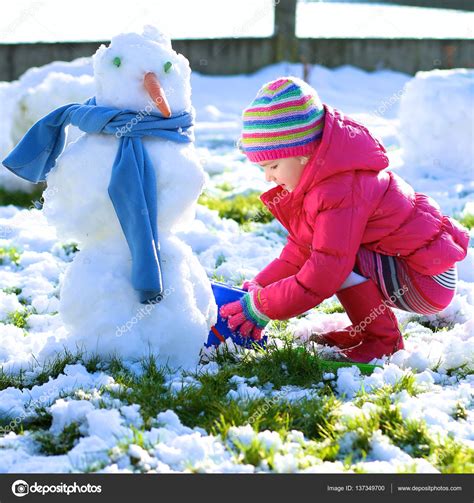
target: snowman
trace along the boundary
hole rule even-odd
[[[204,173],[192,141],[180,143],[164,137],[144,136],[140,139],[155,173],[145,180],[155,185],[158,235],[153,234],[162,288],[155,302],[141,301],[131,281],[132,271],[131,247],[108,191],[121,136],[138,128],[148,115],[154,114],[170,121],[184,112],[192,113],[189,63],[186,58],[172,49],[170,39],[154,28],[147,26],[142,34],[128,33],[114,37],[108,47],[101,45],[93,57],[96,105],[134,111],[135,115],[114,134],[83,133],[76,141],[67,145],[46,177],[48,187],[44,194],[44,212],[49,222],[56,227],[60,237],[75,240],[80,248],[62,279],[59,311],[68,334],[60,343],[73,351],[78,348],[105,358],[115,355],[132,360],[154,355],[160,364],[190,368],[198,363],[200,350],[217,318],[217,308],[209,280],[190,247],[177,237],[176,232],[190,226],[195,218],[195,207],[204,182]],[[119,189],[124,197],[135,187],[122,185]],[[127,209],[148,213],[147,207]]]

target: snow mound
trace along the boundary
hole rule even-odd
[[[401,100],[399,113],[400,123],[400,139],[404,154],[405,164],[402,175],[440,179],[452,178],[458,181],[471,179],[474,167],[474,117],[472,110],[474,99],[474,71],[466,69],[456,69],[452,70],[419,71],[406,85]]]

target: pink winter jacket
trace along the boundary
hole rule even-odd
[[[415,270],[426,275],[434,275],[445,271],[467,255],[469,232],[454,220],[442,214],[436,202],[428,196],[417,192],[394,172],[384,170],[389,164],[385,148],[363,125],[334,108],[325,104],[326,115],[323,136],[318,142],[297,186],[291,193],[279,185],[261,195],[261,200],[289,232],[287,243],[279,256],[256,276],[255,280],[264,287],[260,293],[261,306],[265,314],[272,319],[288,319],[316,306],[336,292],[354,267],[357,251],[361,245],[376,252],[402,258]]]

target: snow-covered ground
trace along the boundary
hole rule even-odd
[[[52,355],[67,335],[58,310],[61,280],[76,251],[73,244],[60,238],[39,210],[0,206],[0,367],[0,383],[21,374],[24,386],[5,386],[0,393],[0,472],[137,471],[203,471],[212,472],[293,471],[328,472],[360,469],[370,472],[437,471],[435,464],[393,441],[377,428],[370,437],[368,457],[348,467],[342,462],[358,432],[351,422],[363,419],[380,406],[359,397],[363,390],[369,394],[392,385],[391,399],[396,403],[404,420],[423,420],[432,436],[448,434],[469,449],[474,449],[474,320],[474,248],[459,266],[460,281],[454,300],[447,309],[428,318],[396,310],[406,336],[405,347],[370,376],[362,376],[356,366],[325,374],[323,381],[301,386],[289,385],[276,389],[254,377],[232,376],[227,381],[226,404],[263,400],[280,404],[319,397],[326,384],[342,404],[338,411],[337,425],[341,457],[331,462],[313,454],[321,447],[295,429],[284,437],[271,430],[256,431],[249,425],[229,427],[226,437],[199,427],[189,428],[176,410],[164,409],[146,424],[140,406],[111,396],[121,388],[104,364],[90,371],[81,363],[67,365],[59,374],[41,383],[37,379],[44,363],[40,355]],[[310,74],[310,82],[318,91],[322,100],[365,123],[385,143],[393,168],[419,191],[431,195],[448,215],[474,214],[472,129],[473,71],[429,72],[416,78],[387,70],[369,73],[348,65],[330,70],[316,64]],[[193,102],[197,112],[196,145],[207,176],[206,195],[221,198],[269,189],[259,168],[245,160],[235,147],[242,110],[263,83],[285,73],[302,76],[302,65],[281,63],[247,76],[192,76]],[[240,226],[235,221],[219,218],[218,213],[199,204],[193,227],[180,231],[179,236],[190,245],[210,278],[217,277],[236,284],[254,275],[279,253],[286,236],[278,222]],[[75,90],[80,101],[90,88],[90,61],[84,59],[73,64],[56,64],[28,72],[15,83],[0,85],[7,112],[0,127],[0,145],[2,158],[20,134],[51,106],[72,100],[69,91]],[[78,428],[77,439],[67,453],[48,455],[40,451],[36,432],[28,429],[29,421],[37,421],[39,405],[52,417],[44,432],[57,436],[73,423]],[[302,345],[311,330],[327,330],[348,325],[347,314],[315,309],[287,324],[296,346]],[[165,381],[172,393],[202,385],[198,379],[169,368]],[[273,458],[254,465],[244,453],[256,442]],[[220,366],[214,360],[197,368],[197,375],[219,375]],[[412,375],[418,389],[416,395],[396,385]],[[138,376],[142,371],[136,361],[123,364]],[[428,171],[433,159],[439,159],[436,172]],[[420,171],[415,163],[431,155]],[[324,301],[323,307],[333,306],[335,298]],[[444,125],[435,127],[435,120],[442,120]],[[444,151],[436,142],[446,142]],[[2,185],[12,188],[5,177]],[[144,437],[137,441],[137,429]],[[25,433],[17,430],[24,423]]]

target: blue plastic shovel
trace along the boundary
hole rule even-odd
[[[230,331],[225,320],[222,319],[218,313],[218,319],[216,324],[211,329],[208,336],[208,340],[205,347],[216,346],[223,342],[230,337],[235,344],[248,348],[252,347],[256,344],[265,349],[267,338],[265,335],[259,341],[255,341],[250,338],[246,338]],[[218,308],[219,309],[223,305],[240,299],[247,292],[241,289],[229,286],[222,283],[210,281]]]

